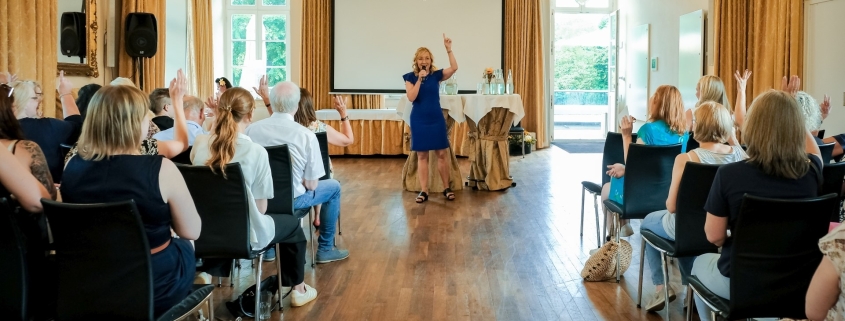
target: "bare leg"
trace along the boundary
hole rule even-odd
[[[421,188],[421,192],[428,194],[429,190],[428,181],[428,168],[429,151],[419,151],[416,152],[418,159],[417,175],[420,183]]]
[[[298,291],[300,293],[304,293],[306,292],[305,283],[303,282],[299,284],[295,286],[294,285],[294,290]]]
[[[450,178],[450,170],[449,166],[450,162],[447,158],[447,154],[446,149],[442,149],[436,151],[438,159],[438,168],[444,188],[449,188],[450,186],[449,182]]]

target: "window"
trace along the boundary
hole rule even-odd
[[[561,12],[576,13],[580,12],[585,13],[589,12],[592,13],[609,13],[614,5],[615,1],[607,0],[553,0],[556,11]]]
[[[288,80],[290,55],[288,37],[290,11],[289,0],[227,0],[226,8],[227,24],[225,28],[226,42],[226,74],[234,86],[240,86],[246,88],[257,87],[259,78],[267,74],[270,85]]]

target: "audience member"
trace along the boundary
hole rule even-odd
[[[148,96],[136,88],[129,86],[106,86],[96,93],[90,104],[90,113],[83,127],[79,141],[80,155],[71,159],[67,164],[65,180],[62,186],[62,197],[66,203],[98,203],[122,201],[128,199],[134,200],[145,227],[151,252],[154,308],[154,316],[158,316],[185,298],[190,292],[194,278],[195,261],[192,241],[200,237],[201,221],[181,173],[170,160],[157,156],[139,155],[138,151],[149,121],[146,115],[149,104]],[[171,95],[180,101],[188,86],[180,69],[170,88]]]
[[[727,108],[714,101],[706,101],[697,107],[694,114],[695,120],[693,131],[695,135],[694,139],[699,143],[700,147],[676,157],[668,196],[666,202],[667,209],[649,214],[643,221],[641,225],[641,230],[648,230],[666,239],[675,240],[675,214],[678,191],[685,167],[688,162],[711,164],[724,164],[736,162],[747,158],[746,152],[736,143],[731,115]],[[665,302],[663,287],[665,283],[661,267],[661,255],[654,247],[647,245],[645,255],[652,273],[652,281],[656,289],[656,296],[646,307],[647,311],[657,311],[663,309]],[[683,284],[685,284],[693,265],[694,257],[678,257]],[[675,292],[669,288],[669,301],[675,300]]]
[[[78,109],[83,119],[85,118],[90,100],[93,96],[102,86],[98,84],[89,84],[80,88],[77,94],[77,98],[75,102]]]
[[[184,111],[183,111],[188,131],[188,145],[193,146],[195,138],[206,133],[203,129],[201,124],[205,121],[204,110],[204,102],[195,96],[185,96],[183,100]],[[175,139],[175,128],[169,128],[171,129],[164,130],[154,135],[153,138],[159,141],[167,141]]]
[[[0,87],[0,149],[5,148],[14,155],[18,162],[25,166],[28,170],[50,193],[50,199],[55,200],[57,193],[44,155],[40,147],[34,142],[24,139],[24,135],[19,122],[16,118],[13,107],[13,99],[10,95],[13,88],[3,84]]]
[[[802,113],[805,125],[809,131],[813,134],[814,139],[818,145],[824,144],[823,140],[817,137],[818,131],[822,124],[823,118],[821,111],[821,107],[814,98],[804,91],[798,91],[795,96],[795,98]]]
[[[305,236],[296,217],[286,214],[265,214],[267,207],[267,199],[271,199],[274,195],[272,176],[266,149],[252,141],[243,131],[249,126],[255,106],[253,96],[243,88],[235,87],[221,95],[217,108],[217,115],[214,135],[198,135],[195,147],[191,150],[191,160],[194,165],[207,165],[214,170],[218,169],[222,172],[226,164],[239,163],[247,188],[247,193],[255,202],[249,202],[250,236],[252,249],[259,250],[271,244],[280,243],[280,253],[275,253],[274,249],[267,252],[264,261],[273,261],[276,255],[280,256],[282,272],[295,285],[291,301],[293,306],[301,306],[315,299],[318,291],[304,283],[304,275],[306,244]],[[193,97],[199,105],[203,104],[198,98]]]
[[[811,320],[842,320],[845,316],[845,296],[843,292],[844,286],[841,276],[845,271],[845,226],[840,225],[819,241],[820,250],[824,255],[813,277],[808,289],[806,299],[806,316]]]
[[[146,116],[151,119],[148,124],[147,137],[145,138],[150,139],[154,135],[162,130],[162,129],[157,126],[152,120],[156,115],[152,111],[148,111]],[[117,77],[109,84],[112,86],[126,86],[137,87],[132,80],[124,77]]]
[[[151,119],[158,127],[162,131],[170,129],[174,126],[174,119],[175,115],[169,94],[168,88],[157,88],[151,92],[149,96],[150,100],[150,105],[151,111],[156,115]]]
[[[711,101],[721,104],[730,111],[730,106],[723,81],[719,77],[712,75],[702,76],[696,86],[696,97],[698,100],[693,108],[686,110],[685,115],[685,119],[687,120],[688,130],[692,130],[695,119],[695,110],[703,103]]]
[[[354,138],[353,133],[346,110],[345,102],[343,98],[338,96],[333,97],[333,108],[339,112],[341,123],[341,131],[335,130],[332,126],[328,125],[317,119],[313,104],[312,96],[306,88],[301,88],[299,107],[295,116],[295,121],[315,133],[326,132],[328,143],[335,146],[344,147],[354,143]]]
[[[298,108],[300,97],[300,91],[297,85],[291,82],[282,82],[273,87],[269,96],[274,113],[268,118],[257,122],[248,127],[245,132],[253,141],[264,147],[286,144],[290,147],[291,155],[293,161],[294,201],[294,209],[306,209],[319,204],[325,204],[320,214],[322,223],[316,256],[316,263],[326,263],[346,259],[349,255],[347,250],[337,249],[334,245],[335,231],[340,209],[341,188],[338,182],[333,179],[318,181],[325,174],[318,142],[314,133],[294,121],[294,116]]]

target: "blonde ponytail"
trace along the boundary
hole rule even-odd
[[[215,133],[211,139],[210,148],[210,157],[205,165],[210,166],[213,172],[215,167],[220,169],[225,178],[224,167],[234,158],[237,139],[239,131],[238,124],[243,118],[251,114],[254,109],[254,99],[248,91],[239,87],[234,87],[224,92],[219,99],[216,124],[214,125]]]

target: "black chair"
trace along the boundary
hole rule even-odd
[[[311,245],[312,267],[315,267],[316,255],[316,245],[313,236],[313,222],[310,209],[306,209],[294,210],[294,194],[292,172],[292,161],[288,145],[275,146],[266,147],[270,164],[272,178],[274,191],[274,198],[269,200],[266,213],[271,214],[287,214],[292,215],[300,219],[307,215],[310,218],[308,223],[310,236],[312,238]]]
[[[318,180],[324,180],[333,178],[330,162],[329,153],[329,146],[326,132],[315,133],[319,143],[324,170],[326,174]],[[341,220],[339,212],[338,215],[338,221],[337,223],[338,235],[342,235]],[[319,215],[321,213],[315,213],[315,215]],[[335,243],[336,245],[336,238]]]
[[[829,143],[821,145],[818,146],[820,150],[822,158],[822,162],[823,164],[827,164],[831,163],[833,150],[835,145],[835,143]]]
[[[823,129],[822,129],[818,131],[817,136],[820,139],[824,139],[825,130]]]
[[[843,180],[845,182],[845,163],[825,163],[823,169],[823,176],[822,195],[832,193],[837,194],[840,201],[844,199],[845,197],[842,193]],[[840,222],[840,212],[838,208],[833,211],[830,218],[830,222]]]
[[[14,220],[12,208],[5,198],[0,198],[0,286],[0,311],[13,320],[30,320],[29,311],[29,277],[27,261],[25,255],[26,247],[23,233],[19,230],[18,225]]]
[[[525,136],[526,132],[524,128],[522,127],[521,126],[521,122],[519,123],[511,126],[508,135],[516,135],[516,134],[520,135],[520,141],[522,145],[521,151],[523,159],[525,155]]]
[[[714,311],[712,317],[717,314],[729,320],[768,317],[805,319],[805,298],[810,281],[823,256],[818,247],[818,240],[828,232],[830,211],[839,205],[837,194],[830,194],[813,198],[788,200],[757,197],[746,194],[743,199],[740,212],[732,231],[732,250],[730,258],[730,300],[726,300],[709,291],[696,276],[690,276],[689,287]]]
[[[618,163],[625,164],[624,155],[622,135],[618,133],[608,132],[606,138],[603,150],[601,169],[602,180],[601,185],[588,181],[582,181],[581,228],[580,236],[583,236],[584,218],[584,201],[585,191],[592,194],[594,201],[594,206],[596,218],[596,224],[597,248],[602,245],[601,239],[605,238],[604,231],[600,232],[599,219],[599,213],[597,204],[597,200],[601,192],[602,186],[610,181],[610,176],[606,175],[607,170],[607,166]],[[632,134],[632,142],[636,142],[638,135]],[[598,238],[601,233],[602,238]],[[604,220],[605,227],[607,222]]]
[[[188,149],[181,153],[171,159],[174,163],[189,165],[193,164],[192,163],[190,157],[191,152],[192,150],[192,146],[189,146]]]
[[[694,139],[694,132],[690,131],[689,134],[689,138],[687,142],[686,150],[687,152],[695,149],[700,147],[700,146],[699,142]]]
[[[623,205],[609,199],[603,202],[608,211],[614,214],[613,224],[617,242],[619,242],[621,228],[620,219],[641,219],[652,212],[665,209],[665,205],[671,180],[675,158],[681,151],[681,144],[662,146],[653,146],[637,144],[629,145],[623,190]],[[617,256],[617,271],[616,282],[620,281],[620,258]]]
[[[253,269],[256,285],[261,283],[261,264],[264,253],[275,245],[272,244],[261,250],[252,250],[249,234],[250,229],[249,210],[248,202],[254,202],[249,196],[239,163],[227,164],[222,174],[218,168],[216,175],[209,166],[199,166],[177,165],[186,183],[202,221],[202,232],[200,236],[195,242],[195,254],[197,258],[220,259],[247,259],[254,260]],[[282,288],[281,262],[278,255],[279,249],[275,243],[277,256],[275,260],[278,278],[278,289]],[[260,291],[256,291],[255,306],[255,311],[259,311],[260,297]],[[281,308],[281,294],[278,301]]]
[[[114,320],[153,320],[153,285],[150,249],[143,223],[133,200],[103,204],[68,204],[42,199],[44,211],[50,222],[55,247],[58,278],[58,299],[55,320],[109,319]],[[176,307],[179,311],[170,310],[155,320],[171,320],[169,316],[177,315],[186,317],[205,303],[212,301],[213,285],[194,287],[192,294]],[[209,302],[209,313],[214,314]]]
[[[713,180],[720,165],[714,165],[691,162],[687,162],[678,188],[675,222],[676,236],[676,241],[665,239],[646,229],[640,229],[643,240],[641,248],[637,307],[641,308],[644,264],[644,253],[647,242],[661,253],[662,269],[664,276],[664,290],[665,298],[669,298],[669,272],[667,262],[669,257],[692,257],[707,253],[716,253],[719,249],[707,240],[704,230],[704,225],[706,218],[706,212],[704,208]],[[664,308],[666,312],[665,320],[669,320],[669,308]],[[688,295],[687,300],[691,299],[692,295]]]

